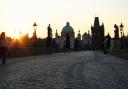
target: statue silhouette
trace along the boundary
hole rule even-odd
[[[115,28],[114,32],[115,36],[114,37],[115,39],[119,39],[119,29],[117,25],[115,23],[114,28]]]
[[[50,23],[47,29],[48,31],[48,38],[52,38],[52,28],[50,27]]]

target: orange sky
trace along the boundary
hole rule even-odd
[[[9,35],[13,35],[14,31],[17,32],[22,31],[23,34],[29,33],[31,37],[33,30],[32,26],[35,21],[37,22],[38,26],[37,32],[38,36],[38,37],[45,38],[47,35],[47,27],[50,23],[53,30],[53,36],[57,28],[59,33],[59,35],[64,25],[65,27],[66,22],[69,21],[71,25],[74,29],[77,35],[79,29],[80,31],[81,29],[81,34],[90,30],[91,26],[94,22],[94,18],[95,16],[99,16],[101,24],[103,21],[105,25],[105,33],[110,32],[110,33],[113,37],[114,28],[113,27],[115,23],[119,25],[120,25],[121,21],[125,26],[124,31],[126,35],[128,31],[128,13],[127,11],[128,7],[127,5],[128,1],[126,0],[0,0],[0,9],[1,13],[0,18],[0,32],[4,31]]]

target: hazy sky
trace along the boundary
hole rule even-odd
[[[92,24],[93,25],[95,16],[99,16],[100,20],[100,23],[104,22],[105,26],[105,33],[110,32],[111,35],[113,35],[114,30],[113,26],[115,23],[119,25],[120,25],[121,21],[125,26],[124,31],[126,35],[128,31],[128,4],[127,6],[128,0],[0,0],[0,12],[1,10],[0,17],[0,32],[4,31],[8,33],[7,34],[11,35],[15,31],[22,31],[23,34],[28,33],[31,35],[33,32],[32,24],[36,21],[38,25],[38,28],[37,33],[39,37],[46,37],[47,33],[47,27],[50,23],[54,33],[57,28],[58,30],[59,35],[62,29],[65,25],[68,20],[74,29],[77,35],[79,29],[81,32],[81,34],[90,30]]]

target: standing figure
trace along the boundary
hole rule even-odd
[[[110,47],[111,42],[111,38],[109,34],[109,32],[107,36],[105,37],[107,38],[106,42],[107,40],[106,44],[106,48],[109,49]]]
[[[7,46],[7,42],[5,32],[2,32],[0,36],[0,55],[2,59],[2,64],[6,64],[6,58]]]
[[[69,49],[70,49],[70,37],[68,33],[66,36],[66,48]]]
[[[115,23],[114,28],[115,28],[114,32],[115,36],[114,37],[115,39],[119,39],[119,29],[117,25]]]

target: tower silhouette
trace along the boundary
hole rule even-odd
[[[104,26],[103,22],[101,26],[99,20],[99,17],[95,17],[94,24],[95,25],[91,27],[92,39],[92,45],[94,49],[99,48],[104,48]]]
[[[57,29],[56,28],[55,38],[57,38],[59,36],[58,33]]]

